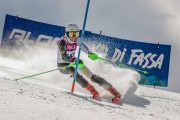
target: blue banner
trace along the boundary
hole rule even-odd
[[[38,42],[44,43],[48,43],[50,44],[55,41],[59,40],[59,37],[64,35],[64,30],[65,28],[61,26],[52,25],[44,23],[34,21],[22,18],[20,18],[16,16],[6,15],[5,23],[3,32],[2,41],[2,46],[7,46],[16,47],[23,46],[21,45],[25,42],[31,44],[40,43]]]
[[[168,87],[168,79],[169,69],[171,45],[154,44],[150,43],[139,42],[117,38],[107,36],[93,33],[86,30],[85,35],[85,42],[93,43],[93,47],[95,51],[99,53],[103,53],[105,58],[109,59],[111,62],[120,67],[122,67],[122,63],[126,67],[128,67],[137,71],[141,74],[141,79],[139,83],[140,84],[150,85],[155,86],[163,86]],[[64,26],[59,26],[43,23],[22,18],[16,17],[17,16],[6,15],[6,17],[1,44],[5,47],[22,47],[25,43],[32,44],[56,44],[56,42],[60,37],[64,35]]]

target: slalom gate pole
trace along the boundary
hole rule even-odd
[[[36,74],[31,75],[20,78],[17,78],[13,81],[17,81],[22,80],[26,78],[30,78],[36,76],[43,74],[44,74],[58,70],[59,69],[54,69],[52,70],[51,70],[43,72]]]
[[[140,72],[144,74],[148,74],[148,72],[144,70],[137,69],[132,67],[130,67],[124,64],[120,63],[114,63],[109,60],[99,57],[97,58],[104,61],[114,64],[116,64],[118,66],[126,68],[137,71],[138,72]]]
[[[82,43],[84,36],[85,29],[87,17],[89,7],[90,1],[91,0],[88,0],[87,3],[85,15],[84,20],[82,32],[80,42],[79,48],[78,55],[76,63],[76,65],[74,73],[74,80],[73,80],[71,92],[73,93],[74,91],[76,79],[77,72],[79,61],[81,51],[82,47]]]

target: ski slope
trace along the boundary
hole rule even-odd
[[[22,77],[33,74],[57,68],[56,67],[56,48],[50,48],[41,46],[35,46],[25,50],[11,51],[11,53],[5,54],[5,52],[1,50],[0,61],[0,120],[85,120],[133,120],[140,120],[138,119],[147,120],[180,120],[180,94],[160,90],[137,85],[140,75],[133,71],[125,69],[120,69],[104,63],[100,61],[95,62],[88,59],[86,54],[82,53],[81,59],[83,59],[88,67],[95,73],[105,78],[119,90],[124,95],[121,103],[116,105],[116,104],[111,103],[112,96],[98,85],[94,84],[90,81],[97,89],[100,93],[103,99],[102,101],[98,101],[91,99],[91,95],[77,84],[76,85],[74,94],[70,93],[72,81],[72,78],[64,75],[57,71],[22,80],[17,82],[13,81],[16,78]]]

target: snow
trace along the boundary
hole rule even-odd
[[[22,80],[17,82],[12,80],[17,78],[57,68],[56,67],[56,48],[40,47],[39,46],[23,51],[12,51],[10,55],[4,55],[1,51],[0,60],[0,120],[85,120],[133,120],[137,120],[141,119],[144,120],[180,120],[180,94],[156,89],[144,86],[140,86],[137,84],[139,79],[139,74],[130,70],[116,68],[108,64],[105,64],[99,61],[95,62],[88,59],[86,54],[82,53],[82,58],[91,70],[95,73],[103,77],[113,84],[123,95],[122,101],[118,104],[114,104],[111,102],[112,96],[98,85],[93,84],[100,93],[103,99],[102,101],[97,101],[92,99],[90,94],[76,83],[74,95],[70,92],[71,88],[72,80],[69,76],[66,76],[57,71]],[[33,51],[37,51],[34,54]]]

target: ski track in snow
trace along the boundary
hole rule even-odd
[[[141,119],[148,120],[152,120],[156,119],[161,120],[179,120],[180,116],[180,95],[178,94],[163,91],[159,90],[155,90],[151,88],[147,88],[140,86],[136,93],[127,100],[122,102],[122,103],[117,105],[113,104],[109,101],[98,101],[91,99],[90,95],[82,93],[75,92],[75,94],[71,94],[68,90],[51,86],[40,84],[33,83],[28,81],[15,82],[9,79],[0,78],[0,99],[1,97],[0,104],[0,114],[1,112],[0,119],[3,120],[33,120],[31,119],[38,120],[72,120],[76,119],[83,120],[81,119],[94,120],[120,120],[118,119],[127,120],[136,120]]]
[[[96,70],[92,64],[90,68],[100,75],[106,78],[106,79],[111,78],[115,79],[117,77],[116,73],[121,75],[121,82],[117,81],[111,81],[125,96],[120,104],[114,104],[110,102],[112,97],[98,86],[96,84],[95,86],[101,93],[104,101],[99,101],[93,100],[88,92],[84,90],[77,84],[75,90],[74,94],[70,93],[71,85],[72,81],[69,76],[65,76],[56,71],[48,74],[26,79],[18,82],[13,81],[15,78],[22,77],[42,71],[48,70],[57,66],[54,64],[56,58],[46,58],[42,57],[43,53],[47,53],[49,50],[44,50],[39,52],[41,53],[40,59],[36,59],[40,56],[38,54],[31,57],[28,62],[26,58],[27,57],[25,53],[23,60],[20,60],[9,57],[0,57],[0,120],[75,120],[85,120],[83,119],[90,120],[139,120],[139,119],[146,120],[180,120],[180,94],[165,91],[146,87],[142,86],[137,87],[136,83],[130,78],[138,79],[138,75],[132,71],[122,70],[118,73],[118,69],[108,66],[112,72],[114,70],[114,78],[111,71],[109,74],[103,75],[103,73],[107,73],[106,69],[101,70],[97,68],[103,64],[99,63],[94,63],[96,67]],[[84,55],[81,58],[86,59]],[[131,82],[124,82],[128,80]],[[122,76],[123,73],[125,77]],[[52,51],[48,53],[52,53]],[[50,62],[46,61],[50,60]],[[106,67],[108,65],[104,65]]]

